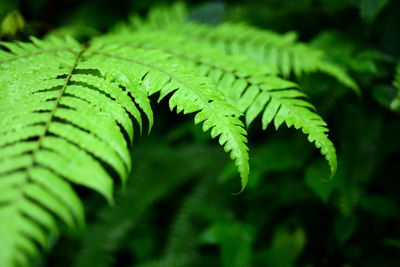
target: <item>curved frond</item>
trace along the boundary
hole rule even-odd
[[[304,100],[307,95],[297,90],[287,82],[274,78],[274,90],[268,90],[268,85],[271,81],[271,78],[259,80],[262,90],[249,108],[246,114],[246,121],[249,123],[257,116],[262,113],[262,124],[264,129],[273,121],[275,128],[278,129],[283,122],[289,127],[293,126],[297,129],[301,129],[307,135],[310,142],[315,142],[315,146],[321,150],[321,152],[325,157],[329,164],[331,172],[331,176],[334,176],[337,166],[336,150],[327,135],[328,130],[327,125],[319,115],[315,111],[314,107]]]
[[[121,46],[117,44],[104,46],[100,38],[88,52],[92,54],[91,62],[87,62],[87,68],[105,65],[114,69],[113,73],[109,73],[113,79],[117,78],[122,82],[128,82],[133,75],[138,80],[149,95],[160,93],[160,99],[169,96],[169,105],[171,110],[176,109],[178,113],[183,112],[184,114],[195,113],[195,124],[203,123],[203,131],[211,130],[212,139],[218,137],[219,144],[228,152],[238,168],[242,181],[242,189],[246,186],[249,170],[249,161],[246,134],[243,123],[236,117],[241,113],[225,100],[222,92],[217,89],[215,83],[205,77],[196,74],[196,71],[182,61],[166,53],[155,50],[148,50],[140,48]],[[122,65],[121,60],[130,64]]]
[[[187,24],[181,27],[181,34],[202,42],[207,42],[230,54],[243,54],[261,63],[270,64],[274,65],[286,78],[293,72],[296,76],[300,76],[304,73],[320,71],[335,78],[344,85],[359,93],[358,85],[354,81],[344,70],[337,65],[325,60],[323,51],[311,47],[303,43],[297,42],[293,33],[288,33],[283,35],[279,35],[266,30],[260,30],[253,27],[242,24],[235,24],[228,23],[212,28],[205,25],[193,24]]]
[[[131,89],[132,94],[140,94],[139,90],[131,88],[125,89],[122,84],[108,80],[100,75],[100,68],[88,69],[83,67],[84,62],[89,60],[86,55],[87,49],[72,39],[54,39],[44,42],[33,38],[33,43],[2,43],[9,51],[0,53],[0,111],[1,115],[0,140],[0,190],[2,194],[0,202],[0,231],[2,239],[0,246],[0,266],[24,265],[30,256],[37,254],[36,243],[46,248],[49,235],[57,233],[56,221],[60,219],[71,226],[83,224],[83,209],[79,199],[69,183],[82,185],[97,191],[112,202],[113,181],[112,177],[114,172],[124,181],[130,169],[131,159],[124,133],[132,139],[133,134],[132,117],[140,123],[140,111],[133,103],[127,90]],[[137,102],[141,99],[143,110],[152,117],[143,99],[137,96]],[[10,230],[9,220],[15,222]]]
[[[145,49],[151,51],[162,51],[169,54],[173,57],[183,60],[196,69],[199,74],[207,76],[214,80],[224,94],[227,101],[244,113],[248,126],[259,115],[263,114],[263,126],[264,130],[273,120],[277,129],[284,121],[288,127],[293,126],[297,129],[301,129],[307,135],[310,142],[315,142],[316,146],[326,158],[334,175],[337,166],[335,148],[326,133],[328,130],[325,123],[321,117],[317,115],[313,106],[307,102],[305,94],[298,90],[296,84],[282,79],[276,76],[273,67],[250,61],[245,57],[234,55],[223,54],[217,49],[201,43],[195,42],[164,32],[149,32],[145,31],[129,34],[113,35],[102,38],[102,41],[115,44],[119,43],[123,46]]]
[[[235,161],[242,179],[242,189],[246,186],[249,170],[247,140],[243,123],[237,118],[241,113],[224,99],[224,95],[212,80],[197,74],[191,66],[165,53],[158,51],[107,45],[95,41],[88,46],[83,46],[72,39],[54,39],[46,41],[33,39],[33,43],[2,43],[9,52],[0,52],[0,112],[2,117],[0,135],[0,191],[5,193],[0,198],[0,218],[10,218],[16,222],[11,230],[5,219],[0,220],[0,231],[2,238],[0,249],[2,266],[23,265],[38,253],[36,244],[46,248],[49,236],[57,233],[57,220],[62,220],[72,226],[83,221],[83,212],[79,199],[70,184],[82,185],[98,192],[112,203],[113,178],[117,176],[124,182],[131,167],[131,160],[128,147],[133,137],[133,120],[142,128],[142,114],[146,115],[151,129],[153,115],[148,96],[160,92],[160,99],[168,96],[171,110],[176,108],[178,113],[195,113],[195,123],[202,123],[204,131],[211,130],[211,137],[219,137],[219,142]],[[50,183],[54,180],[54,188]]]

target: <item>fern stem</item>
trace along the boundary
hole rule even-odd
[[[50,114],[49,118],[44,127],[44,129],[42,133],[38,138],[37,145],[36,149],[32,151],[32,159],[31,164],[27,167],[28,173],[30,169],[35,163],[35,156],[37,152],[41,147],[43,140],[48,132],[51,122],[53,121],[54,115],[60,103],[60,101],[69,83],[72,76],[73,72],[76,68],[82,55],[85,51],[87,49],[84,45],[80,51],[79,51],[71,68],[67,76],[58,96],[56,100],[54,106],[50,112]]]

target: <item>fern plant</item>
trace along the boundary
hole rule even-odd
[[[234,53],[228,49],[220,49],[216,43],[205,41],[171,32],[170,28],[162,29],[144,28],[137,30],[128,27],[123,30],[94,39],[82,44],[71,37],[63,38],[49,38],[44,41],[34,38],[29,42],[0,43],[3,48],[0,52],[0,176],[0,266],[27,266],[33,257],[37,256],[42,248],[48,248],[59,230],[58,223],[62,221],[71,227],[82,227],[84,223],[84,214],[81,201],[73,186],[83,186],[98,192],[112,204],[114,180],[119,179],[123,185],[131,169],[130,149],[133,142],[135,123],[140,133],[144,127],[143,118],[147,118],[149,131],[153,123],[153,111],[149,97],[158,93],[159,99],[168,98],[170,109],[185,114],[194,113],[195,124],[202,123],[203,131],[209,131],[234,161],[241,178],[241,191],[245,188],[249,173],[249,157],[244,119],[248,125],[261,114],[264,129],[272,122],[277,130],[283,123],[302,130],[327,159],[333,176],[336,170],[336,150],[327,135],[327,125],[308,101],[306,95],[298,89],[296,84],[281,78],[275,70],[276,65],[273,60],[254,60],[244,53]],[[204,29],[202,25],[190,25],[190,32],[209,32],[223,39],[235,32],[255,34],[251,29],[238,25]],[[252,40],[240,39],[244,46],[253,44]],[[186,25],[181,25],[182,32],[188,33]]]
[[[289,77],[293,73],[298,77],[305,73],[316,72],[322,72],[334,78],[345,86],[360,94],[360,90],[357,84],[346,72],[342,67],[329,61],[328,57],[324,51],[303,43],[297,41],[297,34],[293,32],[289,32],[284,34],[279,34],[265,29],[261,30],[251,26],[241,23],[225,23],[213,27],[205,24],[200,24],[190,20],[190,16],[186,6],[180,2],[169,7],[161,7],[152,9],[146,20],[142,19],[138,16],[133,16],[129,25],[130,29],[158,30],[162,30],[175,36],[180,35],[188,40],[194,40],[198,42],[209,44],[228,54],[239,54],[244,55],[260,63],[264,63],[273,68],[285,77]]]

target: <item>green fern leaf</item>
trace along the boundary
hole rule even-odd
[[[160,92],[160,100],[170,94],[169,101],[169,105],[172,111],[175,107],[178,113],[182,112],[185,114],[197,112],[195,119],[196,124],[203,123],[203,131],[211,130],[211,135],[213,139],[219,136],[219,144],[224,147],[226,152],[230,152],[231,158],[234,160],[242,179],[242,190],[246,186],[249,172],[247,140],[245,136],[246,134],[243,124],[236,116],[240,114],[237,109],[225,101],[223,93],[218,90],[213,82],[205,77],[200,76],[181,60],[168,54],[155,50],[149,50],[138,48],[114,45],[103,47],[101,52],[97,50],[96,46],[101,47],[104,42],[103,38],[94,42],[93,49],[89,51],[95,56],[92,58],[93,62],[88,67],[107,65],[116,68],[122,68],[120,62],[122,60],[129,63],[124,69],[125,73],[129,73],[132,66],[135,66],[135,75],[149,95]],[[119,73],[113,73],[121,80],[128,80],[129,76]]]
[[[288,127],[294,126],[297,129],[302,129],[303,133],[307,134],[309,142],[315,142],[315,146],[320,149],[330,165],[331,172],[331,176],[334,176],[337,166],[336,151],[332,143],[329,139],[326,133],[328,130],[326,124],[320,116],[316,114],[313,106],[302,99],[306,96],[301,92],[291,87],[286,86],[288,83],[284,81],[280,84],[283,86],[272,91],[268,91],[267,86],[261,86],[264,91],[259,94],[255,100],[254,103],[249,109],[246,115],[246,120],[250,123],[252,119],[260,113],[264,107],[264,111],[262,115],[262,122],[264,130],[273,120],[275,128],[278,129],[284,121]],[[268,83],[269,79],[266,79],[262,82]]]
[[[326,158],[330,166],[332,177],[336,171],[337,162],[335,148],[326,135],[327,130],[326,123],[315,112],[314,107],[306,101],[306,95],[295,88],[298,86],[292,82],[281,79],[274,74],[274,67],[269,67],[264,64],[260,64],[240,55],[233,55],[223,54],[220,50],[198,42],[194,42],[183,37],[180,38],[163,31],[149,32],[145,31],[132,33],[128,30],[121,34],[112,35],[102,38],[102,42],[119,43],[123,46],[145,49],[151,51],[155,50],[164,52],[185,61],[197,70],[199,74],[207,76],[215,81],[229,103],[238,108],[240,112],[245,113],[246,122],[249,126],[253,120],[264,111],[262,119],[264,130],[273,120],[277,130],[284,121],[288,127],[294,126],[296,129],[300,129],[309,136],[309,142],[315,142],[316,146]]]
[[[90,79],[79,73],[86,49],[73,40],[54,39],[45,43],[34,38],[32,43],[2,43],[10,52],[1,52],[0,58],[1,112],[2,117],[0,139],[0,190],[7,193],[2,195],[0,210],[0,229],[2,240],[0,247],[0,266],[24,265],[29,257],[37,254],[36,242],[46,248],[48,241],[48,235],[57,233],[56,219],[59,218],[71,226],[83,223],[83,212],[81,203],[68,182],[86,186],[99,192],[112,202],[113,179],[100,162],[110,166],[124,179],[130,168],[130,157],[124,137],[120,131],[117,122],[132,136],[132,123],[124,110],[124,106],[110,99],[111,93],[107,87],[107,95],[99,93],[106,88],[98,84],[92,84]],[[115,97],[121,97],[121,90],[116,83],[115,88],[120,91]],[[138,111],[133,105],[129,110],[133,113]],[[93,79],[100,78],[93,75]]]
[[[2,238],[0,246],[0,266],[26,265],[30,258],[38,254],[37,244],[44,248],[48,246],[49,236],[57,234],[57,220],[62,220],[69,225],[82,224],[83,218],[81,203],[69,183],[85,186],[99,192],[112,204],[113,180],[114,173],[124,182],[132,166],[128,147],[133,137],[132,121],[136,121],[142,129],[142,112],[147,117],[151,128],[153,117],[148,96],[160,92],[160,99],[168,96],[171,109],[176,108],[178,113],[195,113],[195,123],[202,122],[204,131],[210,130],[213,138],[219,136],[219,142],[235,161],[242,179],[242,190],[246,185],[249,171],[246,132],[242,123],[237,117],[241,113],[224,99],[223,94],[210,79],[198,75],[189,66],[165,53],[103,44],[96,40],[88,46],[82,46],[73,39],[53,39],[46,41],[32,39],[33,43],[1,43],[10,52],[0,51],[0,112],[2,117],[0,135],[0,190],[5,193],[0,196],[0,231]],[[9,220],[16,221],[10,229]]]
[[[226,23],[215,28],[211,28],[204,25],[188,24],[182,27],[181,33],[194,39],[204,41],[216,46],[230,54],[244,54],[261,63],[272,64],[287,78],[293,71],[296,76],[300,76],[305,73],[320,71],[333,77],[346,86],[360,94],[358,86],[342,68],[324,59],[324,55],[323,51],[312,48],[303,43],[295,42],[295,35],[289,33],[281,36],[272,32],[261,30],[242,24],[232,24]]]
[[[136,30],[159,30],[168,31],[176,36],[181,35],[199,42],[208,43],[229,54],[243,54],[257,61],[274,67],[287,78],[292,72],[297,76],[307,73],[319,71],[331,76],[338,80],[339,82],[358,93],[360,93],[360,89],[353,79],[347,74],[343,68],[327,60],[324,52],[302,43],[296,41],[297,37],[295,33],[291,32],[284,34],[278,34],[264,29],[262,30],[244,24],[230,23],[226,23],[213,27],[208,25],[189,22],[187,8],[181,2],[168,8],[162,7],[152,10],[146,19],[141,19],[137,16],[132,18],[130,28]],[[119,27],[117,31],[122,29],[125,27]]]

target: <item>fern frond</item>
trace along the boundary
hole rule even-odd
[[[265,30],[260,30],[253,27],[242,24],[236,24],[226,23],[214,28],[205,25],[191,24],[187,24],[181,27],[181,34],[199,41],[207,42],[214,46],[218,47],[229,54],[243,54],[261,63],[270,64],[274,65],[286,78],[293,72],[296,76],[300,76],[304,73],[316,72],[317,71],[322,72],[333,77],[346,86],[359,93],[359,89],[357,84],[353,80],[344,70],[337,65],[325,60],[323,51],[311,47],[303,43],[296,42],[294,33],[288,33],[283,35],[279,35]]]
[[[160,92],[160,99],[168,96],[171,110],[176,108],[178,113],[195,113],[195,123],[203,122],[203,131],[211,130],[212,138],[219,136],[219,142],[235,161],[242,179],[242,190],[246,185],[249,171],[246,132],[242,123],[237,117],[241,113],[224,99],[223,94],[210,79],[198,75],[189,66],[165,53],[135,48],[118,47],[95,41],[87,46],[82,46],[71,38],[64,40],[55,38],[47,41],[32,39],[33,43],[1,43],[9,52],[0,51],[0,111],[2,116],[0,135],[0,190],[6,193],[0,197],[0,218],[10,218],[16,222],[10,230],[7,220],[1,219],[0,231],[3,237],[0,248],[2,266],[22,265],[37,253],[36,243],[43,247],[47,246],[49,235],[57,232],[56,222],[58,217],[68,223],[83,220],[82,209],[79,199],[70,187],[69,182],[96,190],[112,203],[113,179],[115,173],[124,183],[131,166],[131,161],[128,147],[133,137],[133,120],[142,128],[142,112],[147,117],[151,128],[153,117],[148,95]],[[48,188],[45,180],[55,180],[57,188]],[[53,194],[65,189],[67,194]]]
[[[68,182],[82,185],[97,191],[112,202],[113,180],[104,166],[109,165],[124,181],[130,168],[130,156],[125,139],[118,125],[124,129],[130,137],[133,133],[132,122],[129,118],[129,114],[136,115],[139,111],[131,102],[126,93],[114,82],[104,80],[93,70],[88,70],[81,67],[87,49],[72,39],[55,39],[45,42],[33,39],[33,43],[1,43],[11,52],[1,52],[0,57],[1,112],[0,151],[0,189],[2,193],[0,208],[0,229],[2,240],[0,247],[0,265],[5,266],[23,265],[28,261],[28,257],[37,254],[36,243],[46,248],[48,241],[47,235],[57,233],[56,221],[58,217],[71,226],[83,222],[83,212],[81,203]]]
[[[296,84],[277,77],[274,73],[274,68],[270,68],[266,65],[250,61],[245,57],[224,54],[217,49],[204,44],[196,42],[164,32],[145,32],[117,34],[105,37],[101,41],[115,44],[119,43],[124,46],[146,49],[152,51],[162,51],[185,61],[198,71],[199,75],[205,75],[214,80],[225,95],[226,100],[245,114],[246,122],[248,126],[258,115],[263,114],[262,120],[264,130],[273,120],[277,130],[284,121],[288,127],[293,126],[297,129],[301,129],[307,135],[310,142],[315,142],[316,146],[326,158],[330,166],[332,175],[336,172],[336,154],[334,146],[328,138],[326,133],[328,130],[322,118],[315,113],[315,108],[305,100],[307,95],[296,89]]]
[[[185,114],[196,112],[195,119],[196,124],[203,123],[203,131],[211,130],[211,135],[213,139],[219,136],[219,144],[224,147],[225,151],[230,153],[231,159],[235,160],[235,163],[242,179],[242,189],[246,186],[249,170],[248,160],[249,160],[246,135],[243,123],[236,117],[240,112],[236,108],[224,100],[223,93],[219,91],[211,80],[201,76],[196,75],[196,71],[192,69],[182,61],[168,54],[155,50],[148,50],[139,48],[119,46],[118,44],[102,47],[104,41],[100,40],[94,42],[93,48],[89,52],[93,54],[92,63],[86,67],[105,66],[111,66],[116,69],[120,68],[124,68],[125,73],[129,73],[134,65],[135,70],[132,74],[140,80],[143,86],[149,95],[160,92],[160,100],[170,94],[169,101],[169,105],[172,111],[175,107],[178,113],[182,112]],[[126,82],[130,80],[129,76],[119,73],[113,73],[113,77],[118,77],[121,81]],[[130,64],[122,67],[121,60]]]
[[[33,44],[22,43],[16,44],[3,43],[10,53],[1,52],[0,70],[2,126],[0,142],[1,149],[0,170],[1,192],[8,192],[1,201],[0,217],[9,219],[1,222],[0,231],[2,232],[1,253],[1,266],[8,266],[26,262],[29,255],[36,254],[35,241],[46,248],[47,242],[46,234],[56,232],[55,219],[51,214],[52,212],[73,227],[73,220],[83,221],[83,212],[79,199],[66,181],[86,186],[99,192],[112,202],[112,177],[101,164],[111,166],[124,181],[130,168],[130,156],[125,139],[118,125],[122,127],[130,138],[134,134],[130,115],[140,122],[140,114],[128,95],[118,83],[106,80],[98,75],[96,69],[88,70],[80,66],[85,60],[86,49],[71,39],[64,40],[56,39],[46,42],[33,39]],[[16,221],[12,229],[6,227],[9,220]]]
[[[261,30],[245,24],[231,23],[226,23],[213,27],[208,25],[191,22],[188,22],[189,13],[183,4],[179,3],[168,8],[162,7],[152,10],[146,19],[141,19],[137,16],[131,19],[131,28],[135,30],[159,30],[168,31],[176,36],[181,35],[193,40],[210,44],[229,54],[242,54],[259,62],[275,67],[280,73],[286,77],[293,73],[297,76],[307,73],[319,71],[333,77],[345,86],[353,90],[357,93],[361,93],[356,83],[346,72],[343,68],[327,60],[324,51],[312,47],[297,41],[297,35],[292,32],[281,34],[276,33],[265,29]],[[174,19],[173,13],[177,19]]]
[[[310,142],[315,142],[315,146],[320,149],[328,162],[331,170],[331,177],[335,174],[337,166],[336,151],[332,143],[326,134],[328,130],[327,125],[319,115],[315,112],[315,108],[303,99],[307,96],[300,91],[296,90],[293,86],[280,80],[276,80],[275,90],[268,90],[268,83],[271,79],[260,80],[262,91],[256,98],[246,114],[246,120],[250,122],[264,110],[262,116],[262,124],[264,129],[273,121],[277,130],[284,121],[288,127],[294,126],[296,129],[300,129],[307,135]]]

